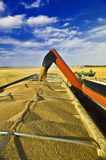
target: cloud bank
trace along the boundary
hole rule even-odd
[[[28,60],[28,58],[33,61],[33,58],[35,58],[40,55],[40,58],[44,56],[45,52],[46,54],[50,48],[56,48],[58,52],[62,55],[69,64],[70,65],[74,65],[74,63],[79,65],[88,64],[105,64],[106,54],[106,26],[104,23],[104,19],[100,17],[97,20],[98,26],[88,28],[87,30],[83,31],[81,31],[80,27],[73,25],[70,24],[73,22],[68,21],[67,23],[67,19],[61,20],[57,17],[50,17],[46,15],[41,15],[33,17],[30,17],[26,18],[26,15],[22,14],[24,15],[17,15],[4,17],[0,18],[0,32],[5,33],[5,36],[1,36],[0,41],[0,45],[2,49],[0,49],[0,55],[4,60],[5,61],[14,61],[18,58],[19,59],[23,58]],[[30,35],[29,38],[22,40],[15,38],[11,36],[8,31],[12,30],[11,31],[11,34],[14,30],[20,35],[19,29],[23,30],[25,32]],[[8,49],[4,47],[7,45]],[[87,24],[86,21],[85,19],[85,24]],[[32,56],[32,59],[29,57]],[[7,31],[8,33],[8,37],[7,35]],[[92,57],[92,59],[89,58]]]
[[[0,3],[0,12],[4,11],[5,10],[5,6],[3,2],[1,0]]]

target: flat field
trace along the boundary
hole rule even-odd
[[[17,68],[0,68],[0,86],[2,86],[9,83],[25,77],[26,76],[28,76],[34,74],[39,74],[40,72],[40,67],[26,67],[20,68],[21,67]],[[106,82],[106,67],[90,67],[92,68],[88,67],[70,67],[73,72],[79,72],[83,71],[85,72],[89,72],[91,68],[94,71],[92,72],[96,72],[96,74],[94,78],[95,79]],[[67,81],[66,79],[60,70],[56,68],[50,68],[48,72],[51,73],[49,72],[53,73],[57,73],[66,81]]]

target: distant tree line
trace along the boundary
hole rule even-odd
[[[84,67],[106,67],[106,65],[84,65]]]

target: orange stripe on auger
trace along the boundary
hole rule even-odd
[[[83,86],[82,87],[82,91],[87,95],[93,99],[97,102],[105,107],[106,107],[106,97],[103,96],[87,88]]]

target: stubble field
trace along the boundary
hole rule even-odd
[[[25,77],[33,74],[39,74],[40,72],[40,67],[32,67],[34,68],[30,67],[29,68],[25,67],[26,68],[22,67],[24,68],[0,68],[0,86],[3,86],[4,85],[12,82]],[[93,68],[87,67],[71,67],[71,70],[74,72],[79,72],[83,71],[85,72],[89,72],[91,68],[94,71],[92,72],[96,72],[96,74],[94,78],[93,79],[99,80],[105,82],[106,82],[106,67],[91,67]],[[67,80],[59,69],[55,68],[50,68],[48,72],[54,73],[58,73],[66,82]]]

